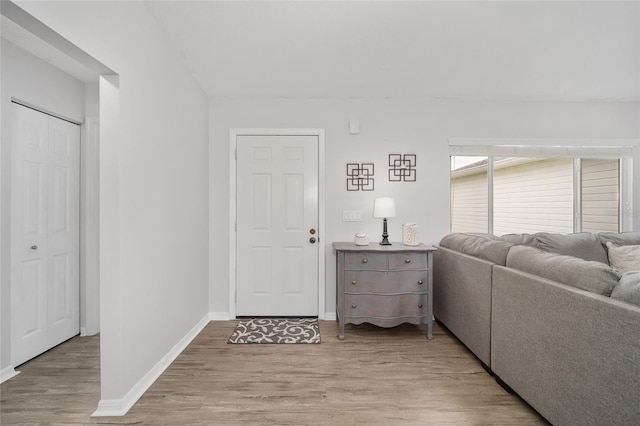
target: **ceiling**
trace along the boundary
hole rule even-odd
[[[640,101],[640,2],[522,1],[439,1],[169,1],[144,1],[145,5],[183,61],[207,94],[212,97],[411,98],[480,100],[587,101]],[[15,24],[2,17],[2,36],[84,81],[96,80],[96,74],[76,64]]]
[[[205,91],[211,96],[270,97],[400,97],[519,100],[638,100],[640,67],[640,2],[527,2],[341,1],[230,2],[208,1],[152,1],[145,4]]]

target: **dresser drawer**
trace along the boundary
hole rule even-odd
[[[345,253],[345,269],[368,270],[387,270],[387,255],[380,253]]]
[[[428,268],[427,255],[426,253],[394,253],[388,255],[388,265],[390,270],[405,270],[426,269]]]
[[[428,271],[393,271],[389,272],[373,271],[344,271],[344,278],[345,286],[344,291],[348,293],[395,293],[410,292],[414,293],[427,291]]]
[[[427,312],[427,294],[421,294],[381,295],[363,294],[345,294],[345,317],[357,318],[362,317],[390,318],[401,317],[418,317],[425,316]]]

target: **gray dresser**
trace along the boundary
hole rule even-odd
[[[433,298],[432,293],[432,254],[435,248],[421,244],[417,246],[405,246],[401,243],[394,243],[390,246],[382,246],[376,243],[365,246],[358,246],[353,243],[341,242],[334,242],[333,246],[337,256],[337,304],[336,308],[340,331],[339,338],[344,340],[344,328],[347,323],[360,324],[366,322],[382,327],[393,327],[403,323],[420,324],[427,324],[427,338],[432,339]]]

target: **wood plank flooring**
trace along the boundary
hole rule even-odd
[[[320,321],[322,345],[234,345],[225,343],[236,325],[235,321],[211,322],[124,417],[90,418],[99,400],[99,337],[77,337],[20,367],[21,374],[0,385],[0,424],[133,424],[156,425],[356,425],[544,425],[548,423],[520,399],[501,388],[467,349],[438,324],[434,324],[434,339],[429,341],[424,336],[424,328],[408,324],[390,329],[382,329],[366,324],[358,326],[347,325],[345,341],[337,340],[338,327],[335,321]]]

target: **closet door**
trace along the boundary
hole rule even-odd
[[[11,299],[12,319],[12,364],[17,366],[77,334],[79,330],[79,165],[80,133],[79,126],[13,103],[12,137],[12,193],[11,197],[12,273]]]

